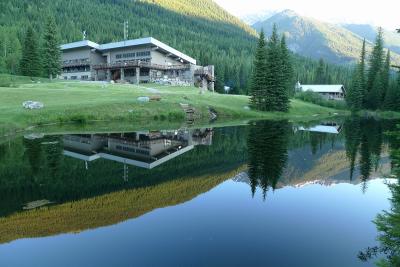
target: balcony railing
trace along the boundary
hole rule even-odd
[[[108,63],[93,65],[93,69],[97,70],[114,69],[124,68],[137,67],[144,67],[152,69],[165,70],[182,70],[190,68],[190,65],[166,65],[154,64],[149,62],[141,61],[128,61],[126,62],[122,62]]]

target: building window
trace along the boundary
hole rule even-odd
[[[76,80],[77,78],[77,76],[71,76],[71,80]]]
[[[81,78],[83,80],[88,80],[89,76],[87,75],[82,75]]]

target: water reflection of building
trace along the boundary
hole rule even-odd
[[[313,132],[324,133],[339,134],[342,128],[342,125],[339,124],[334,122],[328,122],[326,123],[321,123],[321,124],[310,127],[299,127],[298,130],[301,131],[306,131]]]
[[[151,169],[163,163],[187,152],[191,150],[198,145],[211,145],[213,130],[208,129],[182,130],[146,131],[128,133],[110,134],[71,135],[63,135],[64,151],[64,155],[89,162],[101,158],[144,168]]]

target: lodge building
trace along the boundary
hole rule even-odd
[[[103,44],[99,44],[86,40],[61,45],[62,55],[62,71],[61,78],[67,80],[109,81],[134,83],[135,84],[151,82],[169,82],[179,84],[195,85],[214,90],[214,84],[215,80],[214,71],[214,66],[198,66],[196,60],[187,55],[151,37]]]
[[[303,92],[310,91],[316,93],[317,93],[324,98],[328,100],[343,100],[345,99],[346,91],[344,85],[339,85],[341,84],[335,85],[304,85],[299,83],[301,82],[297,82],[295,86],[296,93],[297,92]]]

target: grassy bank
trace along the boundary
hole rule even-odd
[[[205,120],[209,118],[208,110],[210,106],[217,111],[219,120],[228,119],[284,118],[308,120],[321,116],[330,116],[335,110],[293,99],[289,114],[277,113],[265,113],[246,109],[248,102],[248,96],[222,95],[210,92],[200,95],[198,88],[186,87],[172,87],[156,85],[147,85],[141,86],[87,82],[43,82],[19,83],[13,87],[0,87],[0,133],[25,129],[30,126],[34,126],[57,123],[100,121],[119,121],[123,120],[141,124],[158,124],[163,121],[185,122],[185,115],[179,103],[189,104],[195,108],[198,116]],[[43,102],[46,107],[41,110],[27,110],[22,107],[22,101],[31,100]],[[161,95],[161,101],[141,103],[136,99],[140,96],[151,96],[154,95]]]

